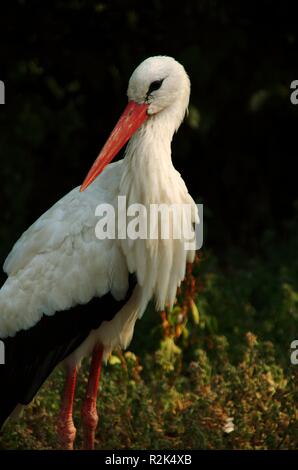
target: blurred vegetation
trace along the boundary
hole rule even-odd
[[[140,61],[151,55],[163,54],[172,55],[184,65],[191,78],[192,90],[189,114],[173,145],[173,160],[195,198],[204,204],[205,245],[193,273],[190,268],[174,309],[157,314],[151,308],[137,325],[135,337],[128,352],[114,354],[104,370],[99,400],[100,424],[97,436],[97,448],[294,449],[297,445],[297,367],[290,365],[290,342],[297,337],[298,304],[297,219],[297,173],[295,169],[298,107],[290,103],[290,83],[297,78],[297,24],[293,2],[191,0],[177,6],[172,2],[156,0],[150,2],[78,0],[53,0],[49,6],[35,0],[13,0],[1,5],[0,50],[0,78],[6,84],[6,104],[0,107],[0,210],[0,256],[3,261],[13,243],[27,226],[67,191],[81,182],[123,108],[128,78]],[[63,371],[56,371],[18,422],[7,425],[0,444],[4,448],[56,448],[55,422],[63,380]],[[80,422],[79,405],[84,393],[88,369],[86,361],[82,367],[75,411],[76,425]]]
[[[189,268],[175,307],[170,311],[162,312],[160,316],[149,310],[137,325],[135,338],[128,352],[114,352],[103,371],[98,402],[100,420],[95,447],[105,449],[296,449],[298,441],[298,367],[290,364],[290,344],[298,320],[298,259],[284,259],[274,268],[279,256],[276,251],[272,265],[265,264],[263,259],[254,259],[244,267],[228,272],[221,272],[214,257],[206,254],[198,257],[193,269]],[[62,370],[57,370],[43,387],[35,400],[25,411],[21,419],[6,426],[1,441],[2,448],[32,449],[57,449],[56,424],[64,376]],[[88,375],[88,361],[85,361],[80,372],[75,404],[75,422],[78,427],[77,448],[82,445],[80,410]],[[261,293],[257,287],[256,283],[261,283]]]

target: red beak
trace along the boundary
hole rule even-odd
[[[144,103],[143,104],[139,104],[134,101],[130,101],[124,111],[101,151],[87,175],[80,189],[81,192],[85,190],[96,178],[113,159],[130,138],[148,117],[147,111],[148,105]]]

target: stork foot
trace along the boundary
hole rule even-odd
[[[87,450],[94,450],[95,434],[99,419],[96,407],[96,401],[94,405],[93,400],[86,398],[83,405],[82,409],[83,431],[83,448]]]
[[[75,368],[67,373],[64,389],[62,404],[58,420],[57,429],[59,445],[61,449],[68,450],[73,450],[75,437],[76,437],[76,429],[74,425],[72,414],[73,408],[73,404],[76,381],[76,377],[77,373]]]
[[[60,414],[58,423],[57,428],[59,444],[60,448],[64,450],[73,450],[74,448],[74,443],[76,435],[76,429],[73,422],[72,418],[70,419],[65,419],[65,417]]]
[[[97,411],[97,395],[98,389],[101,370],[102,359],[103,349],[100,347],[96,347],[93,352],[90,370],[85,399],[83,403],[82,410],[83,434],[83,448],[86,450],[94,450],[95,434],[99,419]]]

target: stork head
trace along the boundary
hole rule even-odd
[[[190,81],[182,65],[172,58],[165,56],[156,56],[144,60],[135,70],[130,78],[127,93],[129,102],[123,113],[84,181],[81,187],[80,191],[85,190],[112,160],[131,137],[142,125],[145,121],[158,118],[167,115],[166,122],[171,124],[170,128],[173,133],[179,126],[184,117],[188,105],[190,92]]]
[[[162,56],[151,57],[142,62],[135,70],[130,78],[127,93],[129,101],[134,101],[140,104],[147,104],[147,113],[149,116],[154,115],[162,111],[170,109],[179,109],[183,117],[187,108],[190,94],[190,82],[183,66],[171,57]]]

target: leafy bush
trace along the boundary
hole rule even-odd
[[[206,255],[197,259],[193,268],[188,267],[186,279],[178,293],[177,303],[173,309],[156,314],[151,306],[143,319],[136,326],[135,339],[127,353],[114,353],[103,372],[98,403],[100,422],[97,434],[97,447],[107,449],[123,448],[178,449],[292,449],[297,447],[298,389],[297,384],[298,368],[290,364],[290,343],[295,337],[298,310],[297,269],[295,258],[286,256],[286,250],[281,249],[265,263],[261,258],[245,263],[244,267],[231,270],[219,266],[214,256]],[[57,370],[47,382],[33,403],[27,408],[19,421],[8,423],[3,433],[1,444],[3,448],[57,448],[55,425],[63,383],[63,371]],[[75,406],[75,422],[78,428],[77,447],[81,446],[80,409],[88,374],[88,361],[84,361],[80,375]],[[293,249],[289,242],[286,249]]]

